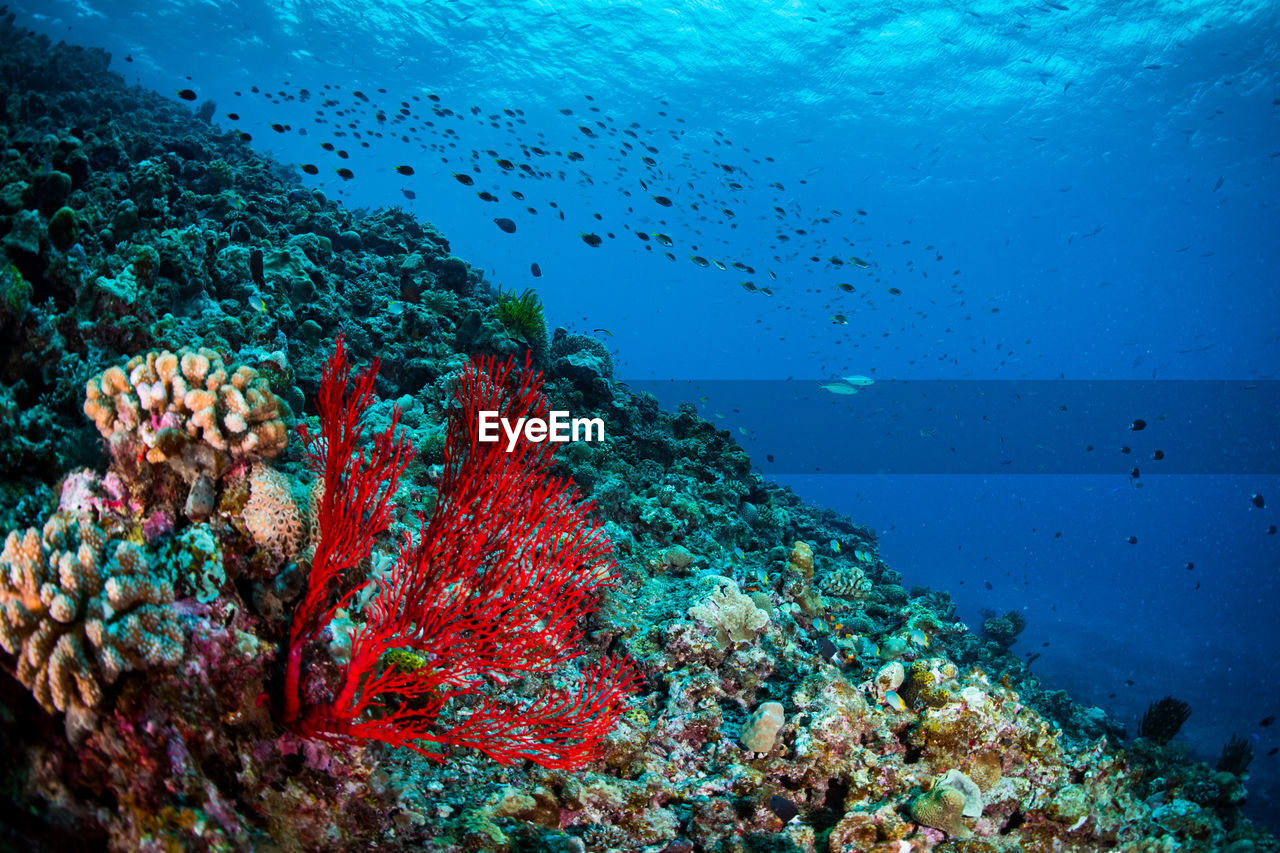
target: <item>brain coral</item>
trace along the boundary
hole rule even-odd
[[[132,542],[109,540],[88,514],[75,515],[59,511],[46,522],[42,532],[33,528],[9,533],[0,556],[0,643],[8,653],[18,655],[17,676],[48,712],[93,708],[102,701],[102,685],[114,683],[124,671],[177,664],[183,653],[182,636],[172,604],[175,595],[171,581],[152,572],[144,548]]]
[[[965,794],[956,788],[945,785],[938,785],[917,797],[911,804],[911,817],[919,824],[946,832],[949,836],[958,837],[967,836],[969,832],[962,819],[966,801]]]
[[[84,410],[108,441],[132,440],[141,443],[145,458],[153,464],[169,463],[190,483],[203,473],[217,478],[235,457],[271,458],[282,451],[287,442],[287,405],[278,399],[255,369],[244,365],[230,371],[215,351],[205,348],[195,351],[184,348],[175,354],[166,350],[133,357],[124,367],[110,367],[87,382]]]
[[[762,702],[747,719],[740,730],[739,739],[743,747],[751,752],[766,753],[772,749],[777,735],[785,720],[783,706],[775,701]]]
[[[255,464],[249,476],[250,496],[242,512],[244,523],[256,543],[280,560],[294,559],[302,544],[306,530],[300,509],[292,491],[290,481],[285,475],[266,465]]]

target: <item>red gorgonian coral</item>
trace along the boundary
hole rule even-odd
[[[639,677],[627,659],[607,656],[589,667],[575,690],[547,689],[530,702],[504,694],[504,687],[525,674],[549,674],[580,654],[581,618],[595,609],[598,591],[617,582],[610,546],[573,486],[551,475],[552,445],[521,440],[509,453],[504,442],[479,442],[476,424],[481,410],[511,418],[548,416],[539,373],[486,359],[475,359],[459,378],[435,510],[416,538],[405,536],[389,577],[357,582],[351,577],[390,522],[390,499],[413,451],[397,430],[399,412],[365,452],[360,421],[372,402],[377,360],[352,383],[342,337],[323,373],[318,403],[320,435],[300,430],[312,468],[324,478],[324,495],[318,509],[319,538],[306,593],[292,620],[286,674],[284,720],[301,735],[333,740],[368,738],[411,749],[440,762],[446,746],[474,748],[505,764],[527,759],[549,768],[573,768],[596,758]],[[335,685],[309,685],[306,660],[338,609],[349,606],[370,582],[377,587],[352,638],[350,657]]]

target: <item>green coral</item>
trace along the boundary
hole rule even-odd
[[[20,318],[26,312],[32,293],[32,287],[23,277],[17,267],[11,264],[4,270],[0,272],[0,302],[9,313]]]
[[[64,253],[79,241],[79,227],[76,214],[72,208],[64,206],[57,210],[50,219],[48,226],[48,233],[51,243],[55,249]]]
[[[534,290],[528,287],[520,295],[516,296],[499,291],[494,314],[512,336],[523,340],[538,358],[547,352],[548,340],[542,302]]]
[[[426,655],[410,649],[399,648],[388,650],[382,657],[381,661],[389,667],[398,669],[403,672],[413,672],[428,665],[428,659]]]
[[[445,456],[446,435],[442,432],[432,432],[420,437],[417,448],[417,458],[424,464],[428,465],[443,464]]]

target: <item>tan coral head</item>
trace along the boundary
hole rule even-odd
[[[146,459],[153,464],[178,461],[179,456],[195,459],[221,458],[218,470],[226,467],[227,458],[273,458],[285,448],[289,436],[285,422],[288,408],[253,367],[241,366],[229,370],[216,351],[205,348],[194,350],[184,348],[176,354],[166,350],[133,357],[124,367],[111,367],[87,381],[84,409],[104,437],[113,442],[123,438],[141,443]],[[180,472],[189,480],[199,473],[219,474],[221,470],[203,471],[204,465],[186,465],[201,470]]]

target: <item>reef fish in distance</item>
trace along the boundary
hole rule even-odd
[[[858,388],[853,386],[836,383],[831,383],[827,384],[820,384],[820,388],[834,394],[841,395],[854,395],[858,393]]]

